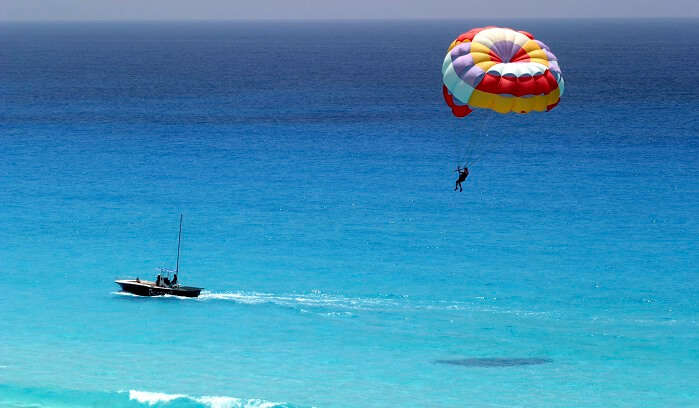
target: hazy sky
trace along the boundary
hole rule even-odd
[[[0,0],[0,20],[140,20],[265,19],[408,18],[549,17],[699,17],[699,0],[294,0]]]

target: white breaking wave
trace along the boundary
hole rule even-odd
[[[194,397],[184,394],[169,394],[156,392],[129,390],[129,399],[137,401],[143,404],[153,406],[157,404],[166,403],[179,399],[187,399],[194,401],[211,408],[271,408],[284,405],[284,403],[273,402],[257,399],[243,399],[231,397],[219,396],[210,396]]]
[[[196,401],[209,406],[212,408],[272,408],[281,404],[257,399],[252,399],[244,400],[236,398],[228,397],[205,396],[200,398],[195,398]]]
[[[154,405],[161,402],[169,402],[176,399],[182,398],[186,398],[187,396],[183,394],[170,394],[154,392],[143,391],[133,390],[129,390],[129,399],[138,401],[138,402],[150,405]]]

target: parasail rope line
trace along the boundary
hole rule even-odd
[[[470,147],[466,157],[468,160],[468,165],[472,166],[478,162],[482,157],[484,153],[483,149],[488,145],[492,144],[493,142],[492,138],[489,137],[490,131],[489,133],[491,121],[495,114],[491,112],[488,112],[485,119],[482,123],[479,130],[478,135],[478,139],[485,137],[489,138],[483,145],[479,146],[481,151],[478,155],[474,154],[477,146],[476,145],[475,137],[470,138]]]
[[[483,123],[477,131],[472,131],[470,135],[465,139],[467,139],[465,143],[460,143],[460,154],[457,160],[460,166],[461,165],[467,166],[470,162],[470,158],[472,157],[475,146],[475,142],[476,136],[482,132]]]
[[[480,149],[480,153],[473,158],[472,164],[477,164],[483,157],[486,153],[486,150],[494,144],[495,140],[493,137],[490,137],[492,126],[491,122],[493,117],[497,115],[497,114],[491,112],[486,121],[483,127],[485,128],[485,137],[489,139],[482,145]]]
[[[461,124],[457,123],[456,128],[453,132],[452,130],[454,162],[460,167],[463,165],[466,155],[467,151],[467,146],[468,142],[463,142],[463,136],[460,131],[463,129]],[[469,142],[470,140],[467,138]]]

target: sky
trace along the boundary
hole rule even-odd
[[[699,0],[0,0],[0,21],[66,20],[228,20],[251,19],[368,19],[463,18],[536,18],[621,17],[638,18],[661,17],[699,17]]]

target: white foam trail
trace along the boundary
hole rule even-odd
[[[136,297],[140,297],[140,296],[126,292],[118,291],[114,292],[111,292],[112,295],[127,296]]]
[[[256,305],[257,304],[275,304],[281,306],[292,307],[325,308],[348,310],[381,310],[401,308],[406,306],[392,299],[351,298],[340,296],[334,296],[316,293],[308,294],[291,294],[279,295],[267,293],[251,292],[232,292],[214,293],[204,291],[198,299],[203,301],[210,300],[227,300],[242,304]]]
[[[406,312],[430,311],[435,310],[457,312],[480,312],[502,314],[511,314],[534,317],[548,317],[552,313],[545,311],[519,310],[499,307],[493,303],[498,299],[481,296],[475,296],[469,301],[432,300],[426,299],[419,300],[403,296],[356,298],[325,294],[319,291],[303,294],[276,294],[260,292],[218,292],[202,291],[198,298],[194,298],[166,295],[157,297],[191,301],[229,301],[240,304],[251,305],[271,304],[296,309],[303,313],[316,313],[321,316],[328,317],[354,317],[354,311]],[[124,292],[111,292],[116,295],[142,297]]]
[[[329,313],[319,313],[325,316],[354,316],[351,312],[360,311],[378,311],[387,312],[398,311],[402,312],[409,311],[441,310],[446,311],[474,311],[498,312],[492,306],[488,306],[489,300],[484,297],[476,297],[471,302],[438,300],[418,300],[403,296],[399,296],[368,298],[355,298],[338,295],[330,295],[317,292],[306,294],[285,294],[281,295],[256,292],[213,292],[203,291],[199,298],[200,301],[215,300],[222,300],[251,305],[268,304],[295,308],[303,312],[308,313],[319,308],[334,310]]]

